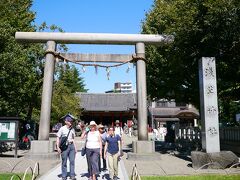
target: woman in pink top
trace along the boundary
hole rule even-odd
[[[97,131],[97,123],[96,125],[95,121],[91,121],[90,124],[90,130],[86,135],[87,140],[86,141],[86,154],[88,165],[88,169],[90,177],[90,179],[95,180],[96,180],[96,174],[100,173],[99,172],[99,167],[98,165],[100,157],[102,157],[102,142],[99,131]]]

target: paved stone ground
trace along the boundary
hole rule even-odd
[[[19,172],[24,173],[27,168],[30,167],[34,168],[36,162],[40,163],[39,164],[40,170],[40,174],[38,178],[40,180],[56,180],[61,179],[61,163],[60,159],[54,159],[45,160],[39,159],[33,160],[25,158],[24,157],[25,154],[28,153],[28,150],[22,151],[24,150],[19,150],[18,153],[19,158],[14,158],[14,151],[10,151],[0,155],[0,173],[17,173]],[[86,156],[82,157],[79,151],[76,155],[75,166],[76,177],[78,180],[82,179],[84,180],[88,179]],[[119,176],[118,174],[119,179],[121,179],[128,180],[128,176],[122,159],[119,163]],[[98,180],[103,179],[109,179],[109,173],[108,171],[104,171],[98,176]],[[78,150],[80,150],[82,146],[83,142],[78,137],[77,140],[77,146]]]
[[[208,174],[239,174],[240,177],[240,168],[236,168],[221,170],[222,169],[215,170],[211,169],[211,170],[207,169],[199,170],[194,170],[191,165],[192,164],[190,156],[175,156],[173,152],[170,153],[164,153],[166,154],[158,153],[162,160],[146,161],[141,161],[131,160],[127,159],[127,153],[124,153],[124,157],[122,158],[124,162],[125,167],[129,176],[131,176],[132,170],[134,165],[136,164],[138,172],[141,176],[163,176],[170,175],[168,176],[180,175],[184,176],[185,175]],[[123,148],[126,151],[132,150],[129,147],[132,142],[133,141],[138,139],[135,137],[131,137],[124,135],[124,141]]]
[[[236,168],[221,170],[206,170],[208,169],[200,170],[194,170],[191,166],[191,160],[189,156],[185,156],[177,157],[172,153],[158,154],[161,156],[161,160],[149,161],[136,161],[128,160],[126,152],[131,150],[131,142],[138,139],[135,137],[131,137],[124,135],[123,140],[124,155],[122,158],[120,167],[119,172],[120,179],[126,179],[131,176],[133,165],[136,164],[138,171],[141,176],[155,176],[178,175],[184,175],[207,174],[239,174],[240,177],[240,167]],[[37,160],[33,161],[23,157],[17,158],[13,158],[14,151],[12,151],[0,157],[0,172],[10,172],[11,167],[15,167],[14,168],[13,172],[24,172],[27,167],[30,166],[33,168],[36,161],[38,161],[40,165],[40,170],[41,180],[50,180],[59,179],[58,175],[60,175],[60,159],[50,160]],[[77,179],[87,179],[86,172],[87,172],[86,159],[78,153],[76,161],[76,167]],[[98,179],[108,179],[108,172],[103,172]],[[29,151],[19,151],[19,155],[23,155]],[[52,178],[46,178],[47,173]],[[81,145],[77,148],[80,150]],[[123,175],[125,171],[127,174]]]
[[[88,177],[87,168],[87,164],[86,157],[81,156],[80,152],[79,151],[76,155],[75,163],[75,167],[76,179],[78,180],[82,179],[83,180],[87,180],[89,176]],[[58,164],[57,166],[45,174],[40,177],[39,180],[56,180],[61,179],[61,164]],[[119,166],[119,174],[118,176],[120,180],[128,180],[128,178],[126,173],[124,167],[123,161],[120,161]],[[98,180],[105,179],[109,179],[109,173],[108,171],[104,171],[98,176]]]
[[[12,173],[10,172],[17,173],[24,173],[27,168],[30,167],[33,169],[37,161],[39,164],[40,169],[39,172],[41,174],[43,174],[49,171],[49,169],[50,169],[54,167],[58,164],[60,163],[60,159],[45,160],[39,159],[33,160],[26,158],[24,158],[24,154],[28,153],[28,150],[19,150],[18,153],[19,158],[14,158],[14,151],[10,151],[2,154],[1,156],[0,154],[0,173]]]

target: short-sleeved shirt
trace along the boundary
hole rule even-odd
[[[119,126],[114,128],[114,133],[120,136],[121,138],[123,131],[122,127]]]
[[[75,132],[74,129],[71,129],[70,132],[71,133],[69,133],[69,129],[66,125],[65,125],[61,127],[57,133],[57,135],[59,138],[63,137],[67,137],[68,133],[70,134],[69,135],[68,138],[68,142],[72,142],[75,136]]]
[[[93,149],[100,148],[99,137],[100,136],[99,133],[100,135],[99,131],[93,131],[95,132],[89,131],[87,134],[87,140],[86,147],[89,149]]]
[[[119,140],[120,142],[121,138],[119,135],[111,136],[110,135],[106,137],[106,142],[108,143],[107,152],[111,154],[115,154],[118,153],[119,149],[118,142]]]
[[[105,133],[100,134],[102,141],[102,145],[105,145],[107,134],[107,132],[103,132]]]

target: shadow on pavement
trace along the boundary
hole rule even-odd
[[[192,162],[191,158],[190,157],[191,153],[191,149],[187,149],[183,148],[179,149],[178,146],[177,147],[175,143],[168,143],[159,141],[155,141],[155,151],[160,153],[163,154],[167,154],[174,155],[174,156],[187,161]]]
[[[14,155],[10,154],[0,154],[0,157],[9,158],[15,158]],[[23,155],[17,155],[17,158],[19,158],[23,157]]]
[[[102,175],[102,179],[105,179],[110,180],[110,177],[108,173],[106,173]]]
[[[84,173],[80,174],[81,177],[85,177],[89,178],[89,176],[90,178],[89,173]]]

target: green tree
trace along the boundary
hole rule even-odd
[[[42,61],[40,60],[43,55],[43,51],[39,50],[40,45],[24,44],[20,44],[16,42],[14,37],[16,31],[35,31],[35,27],[32,25],[36,14],[29,10],[33,2],[30,0],[21,1],[11,0],[2,0],[0,4],[0,60],[0,82],[1,86],[0,101],[0,116],[20,116],[24,117],[31,116],[32,109],[38,102],[39,93],[38,89],[39,89],[41,83],[41,79]]]
[[[59,121],[60,118],[70,112],[72,114],[79,117],[81,113],[80,104],[80,100],[76,95],[75,97],[75,93],[72,93],[70,88],[67,87],[62,80],[55,81],[53,93],[52,110],[51,117],[52,117],[51,124],[54,124]]]
[[[79,117],[81,113],[80,103],[80,99],[77,95],[76,97],[76,92],[87,92],[87,88],[86,90],[83,78],[81,77],[79,72],[74,65],[71,66],[68,64],[57,65],[56,75],[55,78],[53,94],[52,111],[52,119],[51,123],[53,124],[59,121],[60,118],[68,113],[70,113],[77,117]]]
[[[240,34],[239,28],[240,26],[240,1],[236,0],[155,0],[152,9],[146,14],[146,18],[142,27],[142,33],[151,34],[169,34],[174,35],[175,39],[171,45],[162,47],[146,46],[147,68],[147,75],[148,91],[151,97],[164,98],[175,98],[177,101],[189,103],[190,102],[198,106],[199,102],[198,64],[198,60],[202,57],[216,57],[218,93],[220,100],[228,100],[229,104],[233,100],[240,100]]]
[[[225,127],[225,125],[230,126],[235,126],[240,125],[240,123],[238,122],[236,122],[236,114],[239,114],[240,112],[240,101],[225,101],[221,99],[220,101],[219,99],[219,104],[220,120],[223,124]]]
[[[44,31],[49,28],[52,31],[58,31],[63,32],[62,29],[55,25],[48,26],[45,22],[38,27],[34,25],[35,13],[29,10],[32,5],[32,0],[24,0],[20,1],[12,0],[2,0],[0,4],[0,81],[0,116],[19,116],[25,119],[30,119],[39,120],[42,88],[44,68],[44,52],[45,44],[34,44],[26,43],[22,44],[15,41],[15,32],[20,31],[30,32],[39,31]],[[79,99],[73,95],[77,91],[86,91],[84,88],[83,80],[77,70],[72,67],[68,67],[67,75],[61,74],[63,81],[56,80],[56,87],[54,87],[54,92],[58,93],[53,101],[56,103],[61,89],[63,93],[62,97],[67,105],[65,110],[57,107],[58,103],[53,104],[53,117],[58,118],[57,114],[59,109],[63,112],[69,111],[72,107],[79,106]],[[63,45],[58,45],[58,51],[67,51],[67,47]],[[75,112],[74,107],[73,110]]]
[[[71,93],[82,92],[87,92],[87,89],[85,89],[85,86],[83,78],[81,77],[79,72],[76,68],[75,66],[71,66],[68,64],[63,64],[63,66],[59,66],[58,69],[58,80],[63,81],[65,86],[69,88],[71,91]]]

